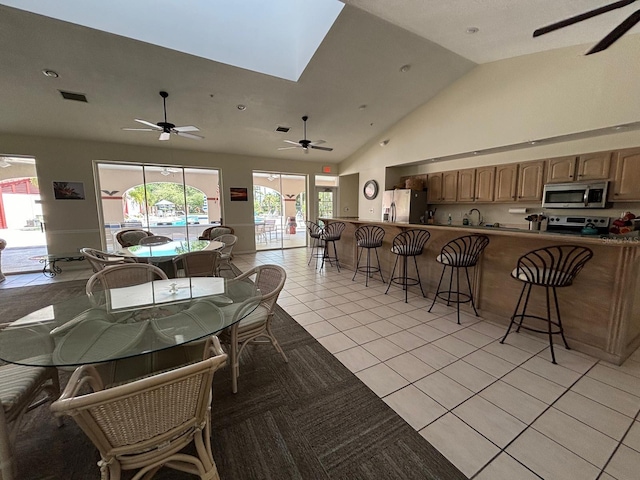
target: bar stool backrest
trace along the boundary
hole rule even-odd
[[[309,234],[311,238],[320,238],[323,229],[316,223],[312,221],[307,221],[306,224]]]
[[[422,254],[424,246],[430,238],[430,234],[427,230],[417,229],[411,229],[400,233],[394,237],[391,252],[397,255],[408,256],[417,256]]]
[[[332,241],[339,240],[343,231],[346,227],[345,223],[341,222],[334,222],[325,226],[322,231],[321,238],[325,240]]]
[[[373,225],[364,225],[355,230],[355,235],[358,247],[369,248],[373,248],[382,246],[384,235],[385,237],[385,230],[381,227]]]
[[[484,235],[469,235],[456,238],[444,245],[438,258],[437,261],[446,265],[457,267],[471,267],[476,265],[482,252],[489,243],[489,238]]]
[[[531,284],[554,287],[563,287],[571,285],[576,276],[593,256],[593,252],[589,248],[573,245],[561,245],[542,248],[531,251],[520,257],[517,263],[517,267],[512,273],[513,277]]]

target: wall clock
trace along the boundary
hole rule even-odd
[[[371,200],[376,198],[378,193],[378,185],[376,181],[374,180],[370,180],[366,182],[364,186],[363,193],[366,199]]]

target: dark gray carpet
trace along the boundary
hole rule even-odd
[[[338,480],[379,479],[465,479],[462,474],[278,306],[273,330],[289,358],[288,364],[268,345],[251,347],[243,354],[238,394],[231,394],[229,369],[218,371],[214,380],[213,431],[212,446],[222,480],[287,479],[334,479]],[[61,429],[57,427],[44,406],[28,414],[16,444],[19,474],[22,479],[51,479],[82,480],[99,477],[97,451],[70,418]],[[4,321],[13,320],[32,310],[83,292],[85,282],[66,282],[57,285],[0,290],[0,314]],[[180,480],[194,477],[163,468],[155,478]],[[69,375],[62,373],[63,383]]]

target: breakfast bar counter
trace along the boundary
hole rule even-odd
[[[516,266],[519,257],[532,250],[555,245],[581,245],[591,249],[594,255],[569,288],[557,288],[566,338],[571,348],[619,365],[640,346],[640,237],[609,237],[572,235],[535,231],[477,226],[421,225],[336,218],[321,218],[326,223],[341,221],[347,225],[336,245],[341,266],[354,270],[357,258],[357,248],[354,233],[359,226],[369,224],[381,226],[386,231],[382,246],[378,251],[383,275],[388,282],[395,258],[391,251],[392,240],[398,233],[412,228],[427,229],[431,235],[421,256],[417,257],[424,289],[428,297],[433,298],[442,269],[435,259],[444,245],[452,239],[468,234],[485,234],[490,240],[477,267],[470,272],[475,301],[480,315],[484,318],[507,326],[523,285],[509,275]],[[532,292],[529,305],[535,315],[546,316],[546,302],[543,292]],[[472,313],[471,306],[462,305]]]

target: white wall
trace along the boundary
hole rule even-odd
[[[184,150],[178,149],[173,143],[156,147],[146,147],[121,144],[5,134],[0,134],[0,154],[32,156],[36,158],[36,165],[41,193],[43,213],[47,224],[47,244],[50,253],[68,252],[84,247],[101,248],[100,233],[92,164],[92,160],[107,160],[158,164],[213,167],[221,170],[221,187],[224,211],[223,217],[224,223],[233,227],[239,240],[235,250],[239,252],[255,250],[252,187],[252,170],[263,170],[312,175],[320,172],[326,163],[286,160]],[[52,181],[84,182],[86,199],[82,201],[53,200]],[[229,187],[248,187],[249,197],[248,202],[229,202]]]
[[[385,185],[385,167],[423,161],[427,159],[516,144],[535,139],[548,138],[635,122],[640,119],[640,88],[637,80],[640,76],[640,35],[624,36],[607,51],[584,57],[585,46],[566,48],[480,65],[424,105],[419,107],[405,118],[340,164],[340,175],[360,172],[360,191],[367,180],[376,179],[380,185]],[[640,146],[640,131],[632,131],[566,142],[539,146],[496,154],[425,165],[417,169],[416,174],[476,166],[546,158],[565,155]],[[373,206],[360,202],[359,218],[375,220],[379,218],[380,200],[376,199]],[[389,138],[389,144],[382,148],[378,143],[379,138]]]

